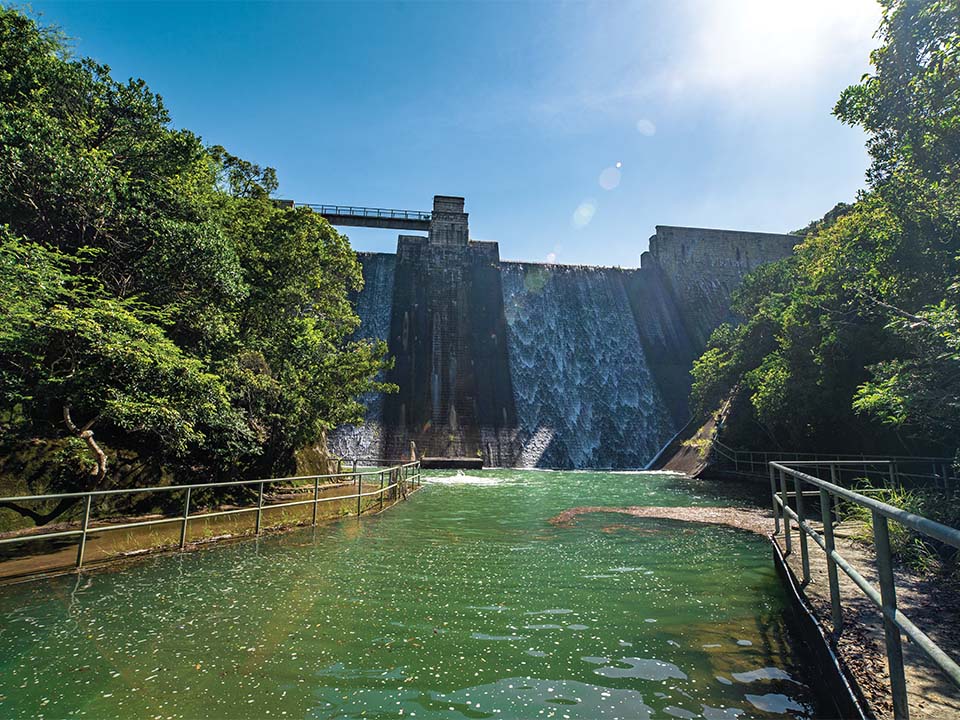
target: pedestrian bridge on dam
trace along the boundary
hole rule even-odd
[[[434,199],[432,211],[394,209],[341,205],[298,203],[288,200],[279,202],[285,207],[306,206],[322,216],[335,226],[355,226],[387,229],[427,231],[430,244],[464,246],[469,243],[468,213],[464,212],[464,197],[436,195]]]
[[[301,206],[308,207],[324,217],[333,225],[340,226],[357,226],[389,229],[430,231],[431,213],[424,211],[319,204],[301,203]]]

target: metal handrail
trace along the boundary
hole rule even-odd
[[[431,212],[394,209],[319,204],[301,203],[302,206],[308,207],[322,215],[332,215],[414,220],[429,222],[432,216]]]
[[[754,455],[776,456],[781,461],[798,462],[800,458],[808,458],[810,462],[818,462],[825,464],[831,461],[879,460],[884,461],[953,463],[953,458],[941,456],[882,455],[849,453],[805,453],[759,450],[743,450],[730,447],[718,439],[714,439],[713,444],[738,457]]]
[[[729,447],[717,438],[713,439],[713,455],[732,463],[735,474],[762,476],[768,463],[772,461],[788,461],[794,464],[802,463],[813,465],[825,466],[832,462],[844,468],[860,466],[866,474],[869,466],[886,465],[887,475],[886,480],[891,487],[900,484],[901,480],[906,479],[946,484],[958,482],[957,472],[953,467],[954,459],[947,457],[925,456],[876,455],[844,453],[828,454],[741,450]],[[930,464],[932,472],[908,472],[905,468],[917,469],[917,465],[923,466]]]
[[[776,535],[781,532],[781,519],[783,526],[785,554],[792,553],[790,519],[796,521],[800,543],[803,584],[810,583],[808,536],[824,551],[826,557],[834,634],[839,636],[843,628],[840,592],[837,571],[838,566],[883,614],[885,647],[888,663],[895,718],[906,720],[909,716],[900,631],[906,634],[949,678],[954,684],[960,687],[960,666],[898,609],[888,522],[893,520],[920,534],[937,540],[951,547],[960,549],[960,530],[950,527],[835,484],[841,461],[784,461],[768,463]],[[836,551],[833,532],[834,519],[832,509],[841,498],[871,510],[876,558],[880,586],[879,590],[872,585]],[[806,518],[802,487],[804,483],[818,487],[823,531],[822,535],[810,526]],[[830,465],[831,483],[789,465]],[[788,493],[787,476],[794,480],[794,493]],[[788,505],[789,495],[794,496],[796,511]]]
[[[313,504],[312,524],[316,526],[319,503],[352,498],[357,498],[357,517],[361,515],[361,498],[379,495],[382,510],[384,493],[394,488],[405,489],[407,482],[412,480],[418,488],[422,481],[419,461],[411,461],[386,468],[364,471],[348,471],[336,473],[195,484],[112,489],[65,493],[3,497],[0,502],[21,502],[81,498],[86,500],[81,528],[44,533],[28,533],[0,539],[0,545],[58,538],[80,536],[75,568],[81,569],[88,534],[177,522],[181,523],[180,549],[185,547],[189,521],[257,511],[255,533],[260,535],[263,510]],[[186,491],[183,512],[177,516],[115,524],[91,525],[91,511],[94,498],[115,495]],[[240,486],[249,485],[258,487],[258,497],[256,506],[190,514],[191,495],[194,490]],[[278,483],[313,480],[313,498],[264,505],[264,486]],[[327,479],[356,479],[357,493],[319,498],[320,481]],[[362,492],[363,478],[379,476],[380,486],[377,490]],[[308,485],[289,489],[295,491],[311,490]],[[391,479],[384,487],[384,475]]]

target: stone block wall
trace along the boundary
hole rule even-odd
[[[464,212],[464,198],[451,196],[435,196],[429,232],[429,243],[437,245],[449,245],[461,247],[465,246],[469,243],[468,214]]]
[[[642,256],[642,268],[649,268],[651,263],[655,263],[669,283],[681,314],[696,346],[702,350],[712,330],[729,318],[729,302],[731,294],[747,274],[761,265],[789,256],[801,238],[792,235],[668,226],[657,226],[655,235],[650,238],[650,250]]]
[[[451,243],[432,235],[428,238],[402,235],[399,240],[394,285],[389,346],[396,363],[387,378],[401,388],[397,394],[386,396],[383,423],[389,430],[384,450],[388,458],[406,452],[412,439],[424,455],[471,457],[488,450],[489,437],[499,437],[516,423],[505,336],[505,326],[496,243]]]

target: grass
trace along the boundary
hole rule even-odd
[[[954,581],[960,581],[960,567],[958,563],[960,551],[919,533],[891,519],[888,525],[892,553],[897,562],[924,576],[937,576]],[[869,488],[871,497],[879,501],[954,528],[960,528],[960,503],[956,493],[936,488],[887,488],[879,489]],[[854,539],[869,545],[873,545],[873,517],[870,509],[851,503],[842,503],[843,518],[855,520],[861,524],[861,529],[853,535]],[[863,486],[854,489],[868,489]]]
[[[681,446],[694,449],[697,453],[700,460],[706,460],[708,456],[712,445],[712,440],[709,438],[695,437],[683,441]]]

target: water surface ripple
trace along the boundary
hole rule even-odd
[[[57,578],[0,589],[0,717],[287,718],[679,718],[816,717],[818,709],[782,621],[784,600],[763,539],[734,529],[600,514],[582,517],[574,527],[556,528],[547,521],[562,510],[579,505],[709,505],[666,475],[637,473],[486,471],[469,477],[446,474],[388,514],[180,555],[153,558],[126,569]]]

